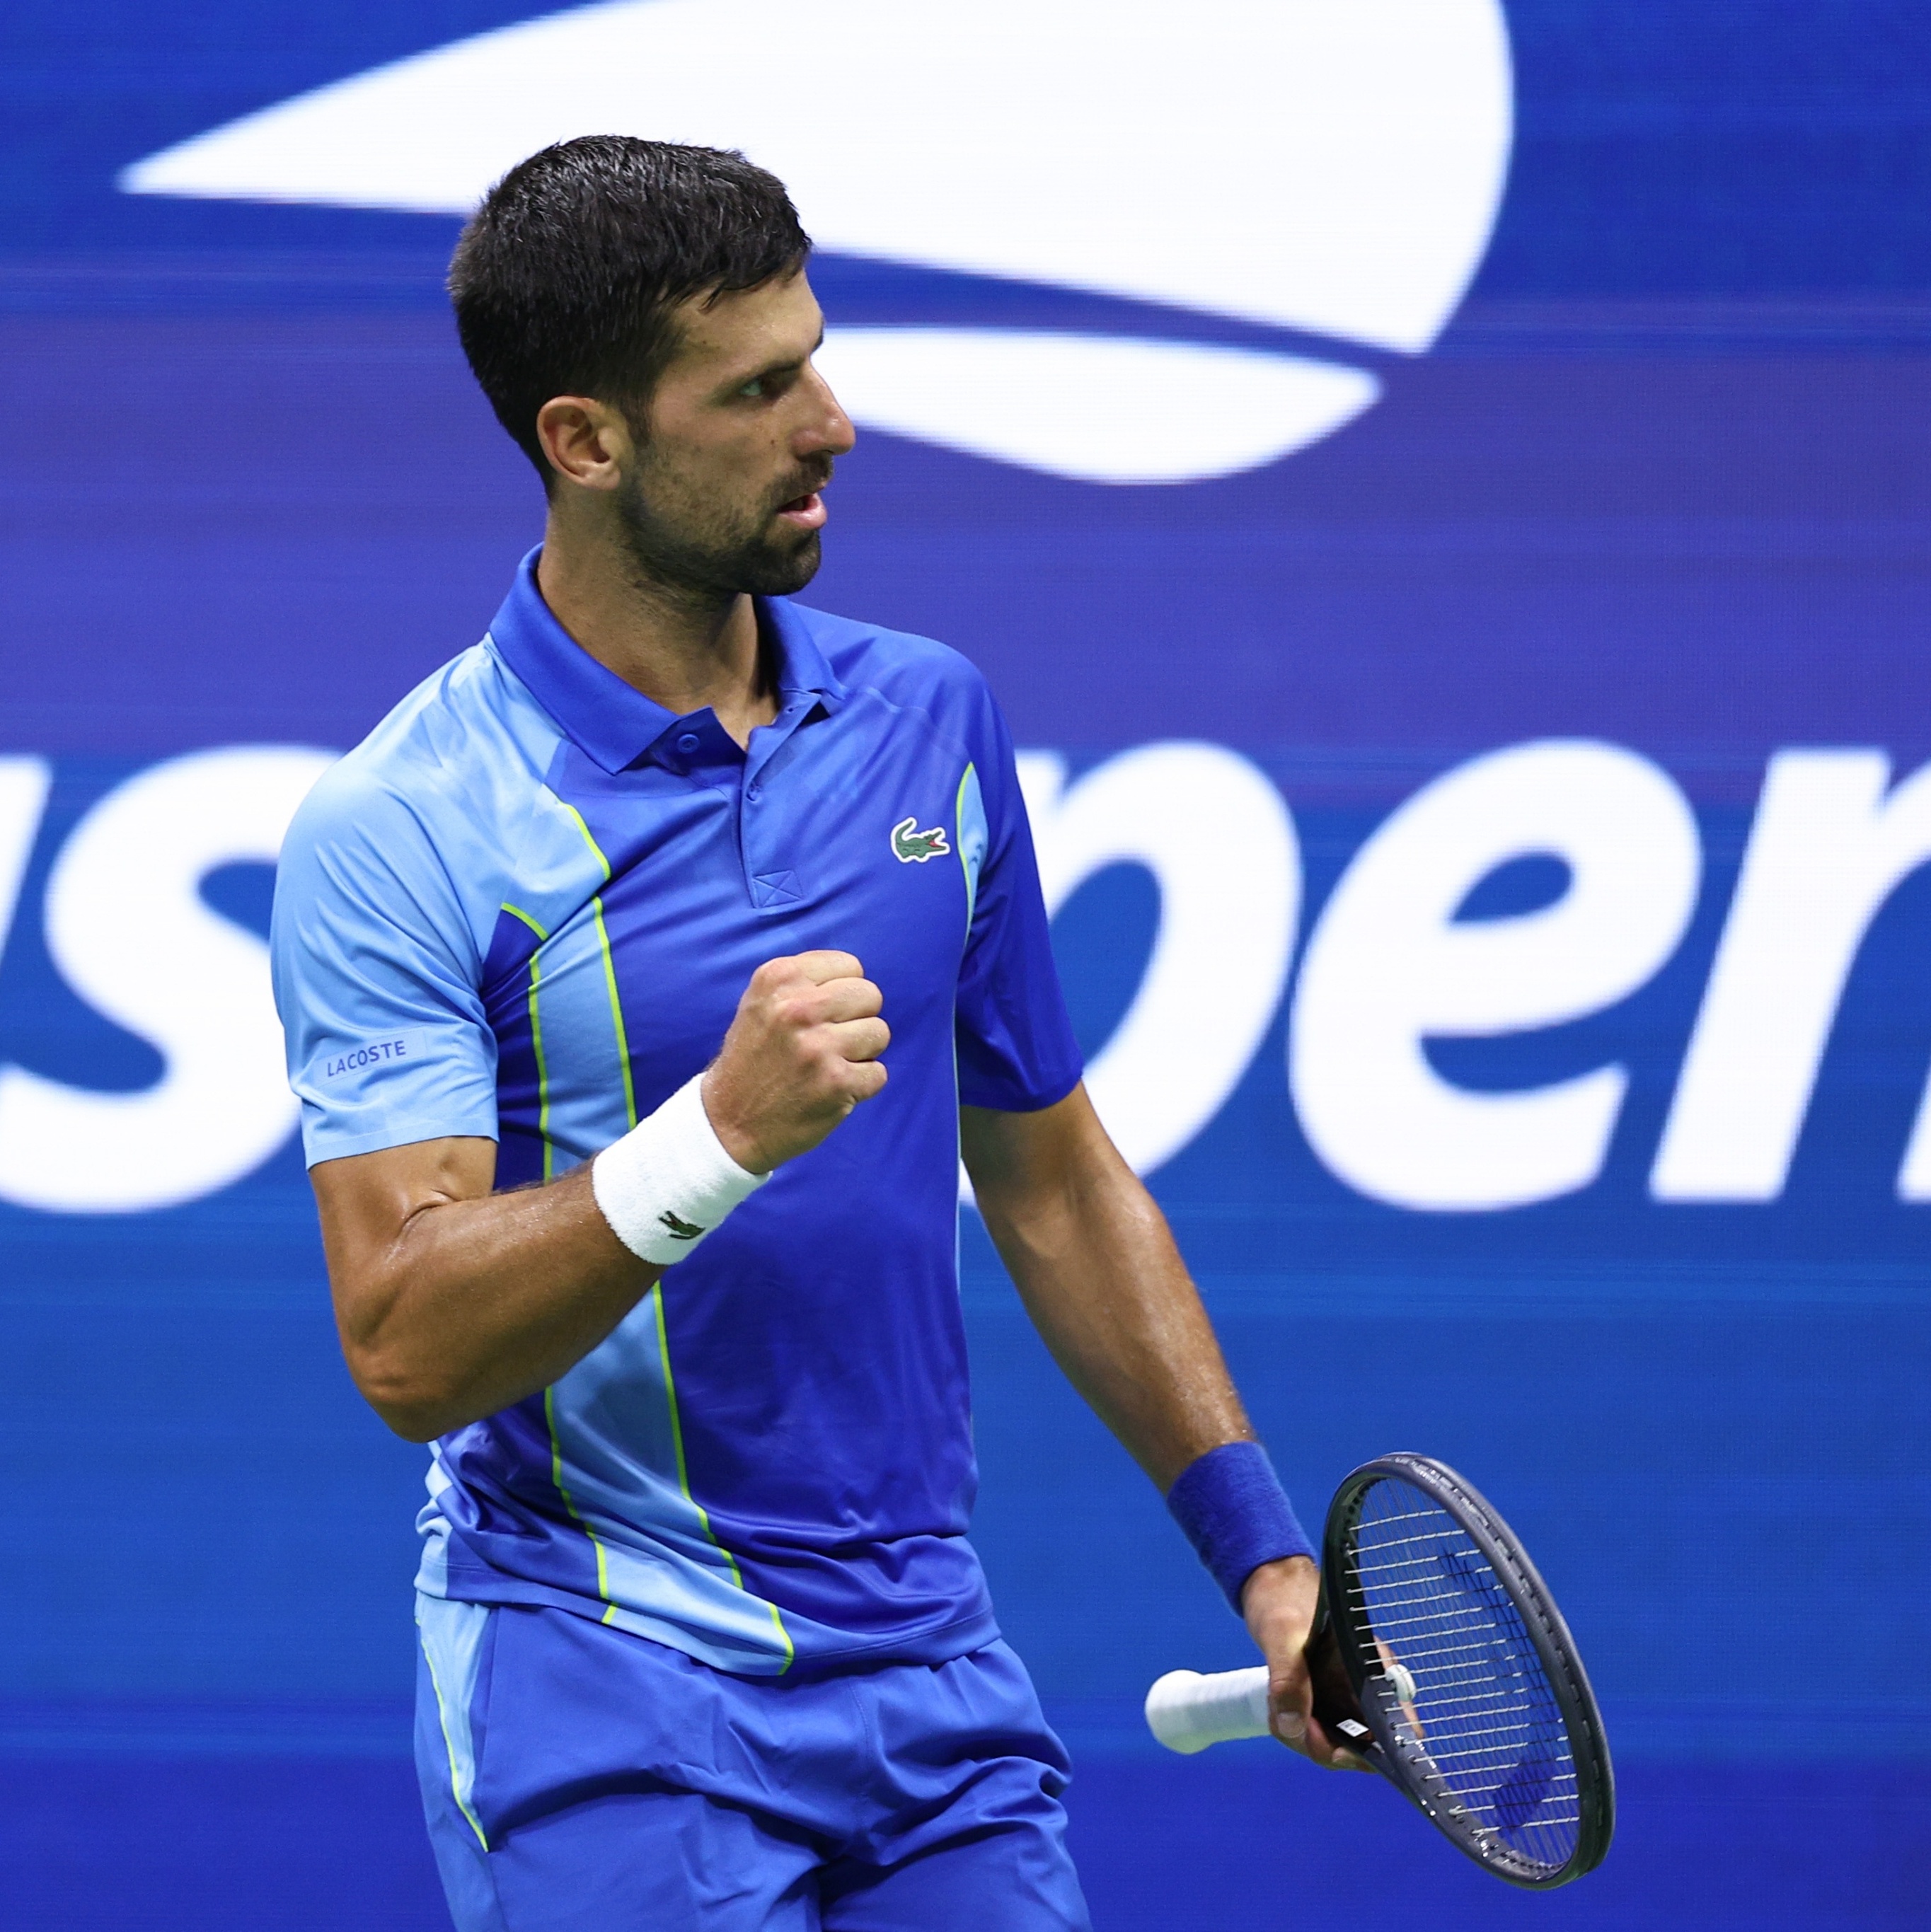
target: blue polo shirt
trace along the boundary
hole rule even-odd
[[[561,628],[540,596],[532,554],[486,638],[419,688],[321,781],[295,818],[278,871],[272,940],[275,985],[310,1164],[443,1136],[496,1139],[499,1188],[561,1174],[620,1136],[714,1058],[751,973],[766,959],[826,947],[852,952],[883,992],[890,1082],[815,1150],[788,1163],[644,1298],[610,1337],[552,1386],[434,1444],[419,1588],[470,1602],[554,1604],[650,1637],[726,1670],[761,1675],[853,1660],[940,1662],[997,1635],[967,1522],[977,1484],[956,1274],[958,1106],[1036,1110],[1066,1096],[1082,1072],[1055,972],[1031,842],[1005,724],[978,672],[946,647],[771,599],[757,609],[779,713],[740,750],[708,710],[674,717],[600,666]]]

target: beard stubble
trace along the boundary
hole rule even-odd
[[[776,505],[736,520],[712,503],[701,502],[679,489],[674,477],[653,476],[646,470],[623,488],[616,500],[627,551],[640,586],[707,602],[739,595],[788,596],[805,587],[815,574],[821,561],[820,532],[771,529]],[[810,493],[829,480],[829,465],[816,482],[806,477],[781,503]]]

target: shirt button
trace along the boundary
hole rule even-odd
[[[759,787],[754,785],[749,788],[747,794],[748,800],[753,803],[758,802],[761,796],[761,791]]]
[[[675,740],[677,750],[686,754],[692,753],[698,749],[701,740],[695,733],[685,732]]]

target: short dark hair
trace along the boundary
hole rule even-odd
[[[492,188],[464,229],[451,262],[448,283],[464,354],[499,420],[550,484],[550,470],[536,433],[536,414],[552,396],[576,393],[611,402],[635,417],[677,345],[672,310],[698,294],[710,298],[761,286],[801,267],[812,247],[782,182],[737,153],[616,136],[585,136],[548,147],[517,164]]]

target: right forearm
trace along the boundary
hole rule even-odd
[[[823,951],[767,962],[753,974],[717,1060],[584,1167],[543,1186],[495,1193],[496,1144],[479,1136],[450,1136],[320,1162],[311,1169],[344,1354],[361,1392],[398,1434],[425,1440],[494,1413],[551,1384],[605,1340],[669,1266],[683,1258],[782,1163],[815,1146],[887,1078],[877,1059],[890,1036],[878,1013],[881,996],[850,955]]]
[[[384,1250],[364,1262],[368,1277],[354,1296],[338,1299],[355,1312],[341,1322],[344,1353],[359,1388],[392,1428],[411,1440],[428,1440],[512,1404],[552,1382],[605,1339],[662,1273],[638,1259],[620,1244],[597,1206],[584,1168],[547,1186],[426,1204],[410,1216]]]

